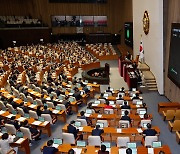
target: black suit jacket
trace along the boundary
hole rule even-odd
[[[44,110],[44,112],[43,110],[41,114],[52,114],[52,111],[48,110]]]
[[[125,115],[126,116],[122,116],[121,119],[122,120],[128,120],[131,124],[131,120],[130,117]]]
[[[121,109],[131,109],[129,105],[123,105],[122,104]]]
[[[76,140],[78,131],[76,128],[77,127],[72,126],[74,125],[69,124],[67,128],[68,132],[68,133],[72,133],[74,136]]]
[[[147,136],[155,136],[157,133],[157,131],[153,129],[147,129],[143,131],[143,135],[144,134]]]
[[[105,132],[104,131],[103,129],[93,129],[92,132],[92,136],[102,136],[100,135]]]

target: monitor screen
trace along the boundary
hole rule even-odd
[[[86,142],[84,141],[77,141],[77,146],[80,147],[86,147]]]
[[[80,121],[76,121],[75,124],[76,127],[81,127],[81,122]]]
[[[39,121],[44,122],[45,121],[44,117],[40,117],[39,115],[38,119]]]
[[[180,54],[180,45],[179,47],[180,41],[180,23],[172,23],[171,30],[171,39],[170,46],[169,59],[168,74],[168,78],[175,84],[179,87],[180,87],[180,64],[179,60]]]
[[[60,106],[56,106],[56,110],[61,110],[61,107]]]
[[[100,125],[100,128],[104,128],[104,123],[97,122],[96,125]]]
[[[69,100],[70,102],[74,102],[76,100],[72,97],[70,97]]]
[[[20,138],[23,138],[23,133],[18,131],[17,133],[16,131],[16,136]]]
[[[155,148],[163,146],[162,145],[161,141],[155,141],[153,142],[152,143],[152,147]]]
[[[111,143],[109,142],[102,142],[101,145],[105,145],[107,149],[108,148],[111,148]]]
[[[136,142],[128,142],[127,145],[128,148],[136,148]]]
[[[100,104],[100,100],[97,100],[93,103],[97,104]]]
[[[92,109],[86,109],[86,114],[92,114]]]
[[[30,118],[29,114],[25,113],[24,116],[26,118]]]
[[[62,145],[62,139],[56,138],[54,139],[53,140],[54,145],[55,144]]]

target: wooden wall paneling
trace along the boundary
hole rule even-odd
[[[166,38],[165,57],[165,66],[164,64],[165,70],[165,96],[171,101],[173,101],[180,102],[180,88],[175,85],[168,77],[167,75],[168,73],[168,69],[169,57],[170,47],[171,31],[171,23],[176,22],[180,23],[180,15],[179,17],[180,11],[180,1],[178,0],[172,0],[174,1],[169,1],[168,14],[168,19],[166,25],[167,23],[167,32],[165,38]]]

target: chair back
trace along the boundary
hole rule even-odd
[[[7,131],[7,133],[14,135],[16,135],[16,129],[14,125],[10,124],[5,124],[5,127]]]
[[[127,120],[120,120],[119,123],[119,127],[122,128],[129,128],[130,126],[130,122]]]
[[[48,95],[48,94],[47,90],[44,89],[42,90],[44,94]]]
[[[108,121],[106,120],[97,120],[97,123],[103,123],[104,125],[104,127],[108,127]]]
[[[91,146],[101,146],[101,140],[100,136],[88,136],[88,145]]]
[[[78,119],[76,120],[81,122],[81,123],[82,128],[83,126],[87,126],[87,122],[86,119]]]
[[[120,94],[122,97],[122,99],[125,95],[125,93],[123,92],[119,92],[117,96],[118,96],[118,99]]]
[[[36,91],[40,93],[41,93],[41,88],[40,87],[36,87]]]
[[[180,131],[180,120],[175,120],[173,124],[173,131]]]
[[[117,147],[126,147],[128,142],[130,142],[130,137],[118,137],[117,140]]]
[[[6,107],[2,101],[0,101],[0,108],[1,110],[6,109]]]
[[[116,100],[116,104],[123,105],[124,101],[125,100]]]
[[[51,115],[49,114],[41,114],[41,118],[42,116],[45,120],[46,121],[50,122],[50,124],[53,124]]]
[[[180,120],[180,110],[176,110],[175,115],[175,120]]]
[[[27,102],[27,99],[25,95],[23,94],[25,93],[20,93],[20,96],[23,98],[24,102]]]
[[[62,133],[63,143],[71,144],[75,144],[75,139],[73,134],[71,133]]]
[[[43,105],[43,104],[41,100],[42,99],[36,99],[37,105],[40,106],[38,105]]]
[[[145,139],[145,144],[144,142],[145,146],[152,147],[152,144],[154,141],[158,141],[158,137],[156,136],[146,136]]]
[[[46,103],[48,106],[48,108],[55,108],[53,103],[51,102],[46,102]]]
[[[36,112],[31,110],[29,110],[29,116],[35,119],[38,119],[38,116]]]
[[[112,109],[104,109],[104,113],[107,114],[114,114],[114,110]]]
[[[175,110],[167,110],[165,114],[166,116],[166,118],[164,119],[169,120],[173,120],[175,115]]]
[[[33,103],[34,101],[32,97],[31,96],[27,96],[27,102],[29,102]]]
[[[51,93],[55,99],[56,97],[57,99],[57,94],[55,92],[51,92]]]
[[[106,100],[104,99],[97,99],[99,100],[101,104],[106,104]]]
[[[17,108],[18,114],[21,114],[19,115],[24,116],[24,112],[22,108],[18,107]]]
[[[26,137],[30,140],[32,140],[31,132],[30,132],[29,128],[24,127],[20,127],[20,131],[23,133],[24,137]]]
[[[11,113],[15,110],[11,104],[7,104],[6,106],[7,106],[9,112],[11,112]]]
[[[143,127],[145,126],[143,125],[147,125],[149,122],[151,124],[152,121],[150,120],[141,120],[140,126]]]

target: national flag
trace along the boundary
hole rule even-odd
[[[140,59],[143,59],[144,57],[144,55],[143,42],[141,37],[140,47],[140,51],[139,49],[140,55]]]

